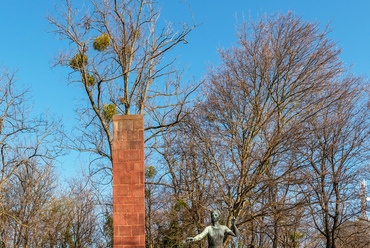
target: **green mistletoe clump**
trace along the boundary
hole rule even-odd
[[[69,64],[72,69],[81,69],[83,66],[84,65],[86,66],[88,63],[88,57],[85,55],[77,54],[71,59]]]
[[[105,119],[110,120],[113,118],[113,115],[118,114],[117,109],[115,104],[111,103],[112,104],[105,104],[103,107],[103,115]]]
[[[103,34],[95,39],[93,43],[93,48],[98,51],[104,51],[109,47],[110,43],[110,39],[108,34],[104,33]]]
[[[91,87],[94,86],[96,81],[94,76],[90,74],[87,74],[87,82],[86,80],[87,86]]]

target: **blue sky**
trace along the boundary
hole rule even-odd
[[[363,0],[350,1],[346,0],[309,0],[281,0],[228,0],[188,0],[197,23],[204,22],[187,37],[189,43],[178,48],[171,52],[174,55],[180,55],[180,64],[188,66],[187,76],[200,79],[207,64],[217,63],[217,48],[228,48],[236,42],[235,34],[236,16],[240,21],[243,16],[255,18],[264,13],[272,14],[279,10],[284,13],[292,11],[306,20],[321,22],[322,27],[329,23],[333,30],[330,35],[343,49],[342,58],[346,64],[353,65],[353,72],[367,76],[370,71],[369,63],[370,47],[370,2]],[[80,93],[79,89],[73,85],[67,85],[65,78],[69,71],[58,68],[52,68],[53,57],[58,51],[64,49],[65,43],[55,39],[52,34],[47,33],[48,24],[44,17],[49,13],[53,13],[55,4],[60,4],[58,0],[0,0],[0,63],[13,70],[19,69],[17,76],[20,84],[31,86],[35,111],[40,112],[48,109],[50,113],[62,116],[67,128],[72,128],[73,121],[76,117],[73,111]],[[159,0],[159,5],[162,10],[161,18],[171,21],[179,22],[191,21],[189,8],[185,3],[178,0]],[[62,160],[71,164],[62,166],[67,171],[75,159],[71,157]]]

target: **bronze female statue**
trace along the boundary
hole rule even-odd
[[[223,242],[226,235],[237,236],[238,236],[238,230],[235,224],[235,218],[234,216],[231,222],[233,231],[226,226],[218,224],[221,217],[221,214],[219,210],[215,210],[211,212],[212,225],[206,227],[204,231],[198,235],[194,237],[191,237],[187,238],[187,242],[193,242],[198,241],[202,239],[206,236],[208,236],[208,242],[209,248],[223,248]]]

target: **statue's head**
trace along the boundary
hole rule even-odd
[[[214,210],[212,211],[211,212],[211,218],[213,223],[214,223],[220,220],[221,216],[221,212],[218,210]]]

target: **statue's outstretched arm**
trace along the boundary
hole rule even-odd
[[[207,236],[207,235],[209,231],[209,227],[206,227],[203,232],[194,237],[191,237],[187,238],[187,242],[193,242],[198,241],[202,239],[206,236]]]

